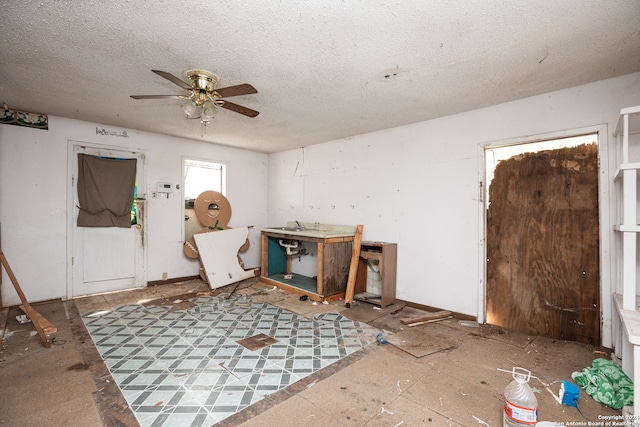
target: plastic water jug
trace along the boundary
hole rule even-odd
[[[512,376],[514,380],[505,388],[504,393],[503,427],[511,427],[532,426],[536,424],[538,419],[538,405],[536,397],[528,384],[531,377],[531,372],[525,369],[514,367],[512,370]]]

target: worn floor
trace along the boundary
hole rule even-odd
[[[621,412],[599,404],[581,391],[578,409],[559,404],[557,397],[562,380],[570,380],[571,373],[587,366],[597,357],[609,357],[610,350],[575,343],[522,335],[486,325],[479,326],[451,319],[409,328],[401,323],[400,318],[419,313],[414,309],[397,305],[378,310],[373,305],[355,302],[348,310],[341,301],[318,305],[251,280],[242,283],[232,300],[246,294],[255,310],[231,327],[233,320],[212,315],[226,312],[224,297],[228,289],[212,292],[200,280],[76,299],[38,304],[34,307],[59,329],[51,348],[44,348],[32,325],[16,322],[17,308],[3,310],[0,326],[5,326],[0,359],[0,425],[15,426],[53,425],[58,426],[137,426],[156,425],[179,426],[186,418],[193,425],[246,426],[502,426],[502,392],[512,378],[506,371],[517,365],[533,371],[531,383],[539,402],[539,421],[574,422],[600,422],[604,416],[620,416]],[[192,403],[200,398],[186,393],[176,393],[175,383],[169,393],[152,395],[162,388],[147,376],[181,378],[190,377],[195,359],[198,378],[206,371],[213,384],[200,384],[223,392],[213,395],[230,400],[235,408],[222,416],[176,417],[167,422],[170,414],[189,413],[188,404],[180,405],[181,398]],[[139,315],[137,327],[147,331],[146,339],[157,344],[154,361],[165,362],[176,352],[180,363],[164,374],[159,367],[131,352],[131,340],[114,330],[103,329],[104,342],[96,347],[90,334],[91,320],[104,319],[123,311]],[[276,337],[278,344],[235,347],[237,341],[263,333],[266,337],[284,333],[273,325],[296,324],[300,326],[318,322],[332,338],[313,347],[304,337],[314,333],[304,328]],[[190,313],[182,336],[157,333],[158,319],[148,313],[160,313],[184,324],[185,313]],[[244,357],[220,360],[210,352],[219,347],[210,340],[196,346],[197,337],[223,339]],[[336,319],[361,327],[339,335],[348,336],[351,347],[339,347],[335,329],[325,329]],[[219,384],[221,369],[243,392],[224,395],[226,380]],[[268,327],[259,318],[276,312],[284,318]],[[199,357],[208,342],[207,360],[216,362],[209,372]],[[133,415],[135,408],[146,407],[148,418]],[[203,300],[212,311],[203,310],[213,317],[199,317]],[[389,343],[379,344],[372,335],[382,332]],[[297,339],[307,347],[299,350],[290,344]],[[124,356],[110,361],[108,352]],[[243,385],[241,378],[254,378]],[[260,365],[244,363],[260,360]],[[114,344],[105,352],[105,344]]]

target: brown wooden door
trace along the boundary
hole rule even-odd
[[[600,333],[598,171],[597,144],[522,154],[498,163],[489,190],[490,204],[487,215],[487,322],[492,324],[529,334],[600,345]]]

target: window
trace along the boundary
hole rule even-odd
[[[134,206],[136,195],[135,183],[136,179],[136,159],[121,159],[83,154],[78,154],[78,182],[77,186],[79,211],[77,221],[78,227],[116,227],[129,228],[133,223],[134,211],[129,208]]]

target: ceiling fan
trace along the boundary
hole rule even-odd
[[[187,100],[181,107],[189,119],[199,119],[205,126],[213,119],[218,106],[252,118],[257,116],[260,112],[228,101],[222,98],[258,93],[256,89],[250,84],[243,84],[217,89],[218,76],[208,71],[196,69],[186,71],[185,75],[188,83],[170,73],[158,70],[150,70],[177,85],[189,93],[182,95],[130,95],[134,99],[151,99],[174,98]]]

